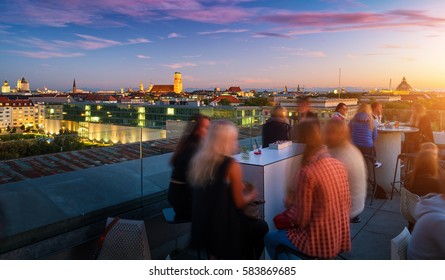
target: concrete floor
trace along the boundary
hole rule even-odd
[[[389,260],[391,256],[390,249],[390,241],[401,232],[407,223],[400,214],[399,206],[400,202],[400,196],[395,194],[393,200],[375,199],[372,206],[369,205],[371,201],[367,200],[365,209],[360,216],[362,220],[359,224],[351,224],[352,252],[343,253],[342,256],[347,260]],[[172,254],[170,258],[179,260],[190,259],[197,259],[197,253],[189,249],[186,249]],[[202,259],[206,254],[201,253]]]

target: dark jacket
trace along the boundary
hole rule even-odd
[[[287,121],[280,119],[271,117],[263,126],[262,133],[262,140],[263,140],[262,144],[263,148],[270,146],[268,145],[277,141],[288,140],[289,140],[290,125],[289,125]]]

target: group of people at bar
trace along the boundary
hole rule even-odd
[[[246,207],[258,198],[258,192],[249,188],[244,184],[241,166],[232,156],[238,152],[238,131],[234,124],[225,120],[211,121],[207,117],[198,115],[191,120],[171,160],[173,170],[167,198],[175,210],[177,218],[192,221],[191,246],[200,249],[206,249],[209,259],[260,259],[265,247],[271,258],[286,259],[290,255],[276,251],[279,246],[284,246],[310,258],[331,259],[351,249],[350,223],[358,223],[362,220],[359,215],[364,209],[367,190],[367,170],[364,156],[372,157],[376,169],[382,165],[376,159],[375,142],[377,135],[377,127],[383,123],[381,103],[361,104],[357,113],[350,121],[347,117],[347,104],[339,103],[332,118],[322,127],[316,115],[306,106],[300,116],[298,125],[290,126],[288,119],[288,114],[285,108],[277,106],[272,109],[271,118],[263,125],[263,147],[280,140],[290,140],[305,144],[301,167],[290,175],[293,183],[286,191],[284,203],[286,210],[273,218],[276,230],[269,232],[269,225],[261,219],[253,219],[245,214]],[[440,193],[443,189],[438,179],[437,146],[422,143],[431,142],[427,136],[416,148],[424,150],[420,154],[410,180],[411,191]],[[417,127],[427,126],[422,118],[426,114],[420,113],[412,117],[411,124]],[[444,199],[443,195],[434,200],[433,204]],[[426,179],[429,183],[429,188],[423,186]],[[416,226],[413,235],[415,241]]]

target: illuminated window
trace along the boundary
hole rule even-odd
[[[54,114],[55,112],[56,111],[52,108],[49,110],[50,114]]]
[[[91,117],[91,122],[99,122],[100,121],[100,117]]]
[[[173,108],[167,108],[167,115],[175,115],[175,109]]]

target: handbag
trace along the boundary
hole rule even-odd
[[[295,226],[293,224],[287,215],[287,211],[281,213],[276,215],[273,220],[276,228],[279,229],[287,229]]]

